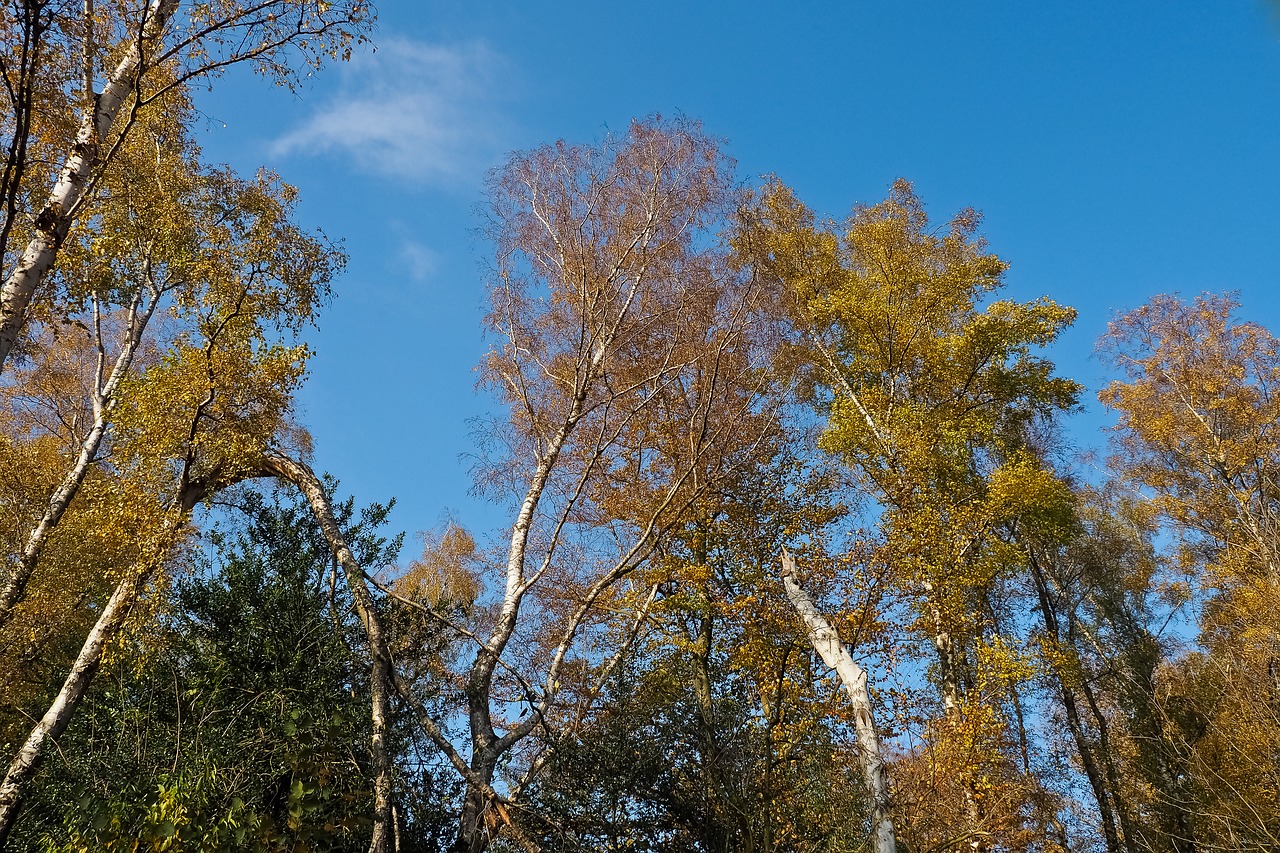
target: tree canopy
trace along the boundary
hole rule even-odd
[[[4,281],[0,341],[0,740],[7,762],[0,794],[0,848],[18,851],[706,851],[710,853],[1266,850],[1280,848],[1280,432],[1280,343],[1230,294],[1162,295],[1114,319],[1098,350],[1115,379],[1099,391],[1062,373],[1051,356],[1077,313],[1049,295],[1021,302],[1006,295],[1008,261],[991,247],[972,208],[938,221],[908,179],[837,220],[814,210],[780,180],[743,181],[725,144],[694,119],[649,117],[589,144],[560,141],[511,154],[487,178],[482,206],[487,350],[477,370],[494,415],[477,425],[476,486],[506,516],[497,533],[456,517],[427,532],[414,560],[388,525],[392,504],[340,499],[296,403],[314,351],[308,336],[349,260],[341,245],[298,222],[298,191],[266,167],[249,177],[208,161],[196,143],[193,89],[240,63],[287,85],[367,36],[373,11],[363,2],[63,3],[10,2],[0,13],[6,98],[0,228]],[[1104,463],[1082,456],[1063,435],[1091,391],[1116,417]],[[404,448],[403,474],[435,450],[425,440]]]

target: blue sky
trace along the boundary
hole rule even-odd
[[[381,2],[374,44],[348,65],[328,67],[294,95],[244,74],[231,76],[197,102],[207,118],[200,138],[208,156],[248,172],[267,164],[302,190],[302,221],[345,240],[352,261],[312,342],[317,351],[301,415],[316,437],[316,466],[337,474],[362,503],[397,496],[396,527],[412,531],[436,525],[447,511],[483,530],[505,519],[468,495],[469,420],[488,406],[475,389],[474,366],[486,347],[481,332],[483,242],[474,233],[484,173],[511,151],[562,138],[584,142],[653,112],[693,116],[726,142],[744,177],[775,173],[815,209],[835,215],[882,197],[896,176],[910,178],[937,220],[971,204],[986,213],[984,234],[1010,264],[1009,294],[1022,300],[1048,295],[1080,310],[1078,323],[1051,352],[1063,371],[1096,390],[1107,379],[1091,348],[1110,316],[1162,291],[1238,290],[1245,316],[1280,332],[1280,4],[1266,0],[1083,2],[647,2]],[[1071,435],[1081,445],[1100,445],[1105,417],[1096,408],[1076,420]]]

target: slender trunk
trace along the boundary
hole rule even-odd
[[[723,850],[729,848],[729,822],[731,809],[725,801],[723,784],[719,774],[720,751],[715,725],[715,714],[710,667],[714,621],[708,612],[697,618],[698,628],[691,655],[691,671],[697,721],[698,754],[703,780],[701,788],[705,798],[707,824],[704,828],[705,839],[710,849]],[[704,589],[707,599],[705,607],[710,610],[709,591]]]
[[[0,591],[0,629],[4,628],[24,594],[48,537],[57,526],[83,482],[96,457],[107,428],[109,415],[115,405],[117,389],[130,368],[144,332],[158,301],[155,297],[139,315],[137,300],[131,308],[127,339],[113,366],[107,382],[94,389],[94,425],[82,442],[75,462],[51,497],[43,516],[29,535],[23,551]],[[101,383],[101,355],[95,383]]]
[[[1168,722],[1155,694],[1154,675],[1152,670],[1133,672],[1129,679],[1135,708],[1130,721],[1143,762],[1144,775],[1155,790],[1155,812],[1160,831],[1173,853],[1198,853],[1200,848],[1193,829],[1193,822],[1189,809],[1191,798],[1185,782],[1190,776],[1186,759],[1169,733]]]
[[[1102,762],[1108,785],[1115,800],[1114,805],[1126,853],[1137,853],[1136,836],[1122,792],[1110,736],[1110,724],[1098,704],[1092,688],[1087,680],[1081,684],[1081,691],[1091,712],[1097,729],[1102,758]]]
[[[766,721],[765,756],[765,768],[762,787],[763,801],[766,807],[763,816],[762,849],[768,853],[774,850],[774,827],[776,816],[773,788],[774,770],[785,756],[780,756],[775,746],[775,735],[784,718],[785,684],[789,661],[794,647],[788,645],[779,664],[773,701],[767,700],[767,694],[762,687],[762,709]]]
[[[711,667],[712,650],[714,646],[714,617],[711,581],[701,584],[702,613],[697,616],[697,633],[692,647],[691,672],[696,712],[699,761],[703,778],[702,791],[705,797],[707,824],[704,830],[706,843],[714,850],[728,850],[731,842],[730,817],[731,810],[719,772],[720,758],[720,747],[717,736]],[[696,563],[706,565],[708,558],[706,543],[706,526],[704,522],[699,524],[699,531],[694,540],[692,557]],[[750,831],[744,831],[741,835],[745,839],[750,837]]]
[[[0,849],[10,832],[28,785],[37,768],[47,743],[58,738],[65,730],[101,662],[104,650],[123,623],[147,572],[138,572],[118,584],[84,643],[58,694],[10,764],[4,782],[0,786]]]
[[[1185,785],[1191,774],[1188,767],[1187,746],[1175,741],[1170,722],[1157,695],[1156,673],[1164,655],[1155,636],[1129,612],[1123,609],[1112,609],[1105,614],[1118,636],[1119,644],[1111,653],[1113,657],[1110,675],[1118,698],[1127,718],[1129,735],[1138,752],[1137,767],[1152,796],[1148,812],[1162,838],[1159,842],[1174,853],[1198,853],[1200,846],[1193,829],[1192,798]],[[1102,715],[1090,697],[1096,715],[1101,719]],[[1150,842],[1144,837],[1141,841],[1149,846]]]
[[[98,669],[105,649],[116,637],[140,591],[159,567],[160,562],[177,540],[194,507],[210,493],[234,484],[235,480],[213,481],[198,480],[188,483],[180,489],[170,515],[157,533],[154,561],[136,568],[117,585],[87,637],[58,694],[10,764],[4,781],[0,786],[0,850],[3,848],[30,781],[38,767],[48,741],[57,739],[66,729]]]
[[[35,231],[18,263],[0,290],[0,373],[21,332],[31,300],[53,264],[77,214],[85,189],[102,168],[101,144],[110,134],[126,101],[136,92],[144,65],[144,52],[161,37],[168,22],[179,5],[179,0],[151,0],[146,7],[138,37],[107,79],[103,91],[94,98],[94,109],[83,117],[76,139],[43,209],[35,218]]]
[[[496,624],[488,639],[479,649],[470,670],[465,690],[472,747],[471,769],[474,777],[482,779],[485,786],[491,785],[501,753],[496,750],[499,740],[493,726],[490,696],[494,671],[508,642],[514,633],[525,591],[525,568],[528,540],[540,502],[560,454],[582,416],[586,395],[585,385],[574,397],[564,422],[548,444],[535,470],[513,527],[507,562],[504,597]],[[460,818],[458,835],[452,848],[455,853],[479,853],[487,848],[493,834],[489,810],[501,806],[468,777],[463,809]]]
[[[40,520],[30,533],[23,550],[0,591],[0,630],[8,624],[15,608],[24,596],[27,585],[34,571],[45,543],[62,518],[72,499],[78,491],[94,460],[106,428],[105,412],[96,416],[94,426],[83,442],[76,460],[50,499],[49,504]]]
[[[1059,671],[1054,666],[1053,675],[1063,707],[1068,727],[1076,746],[1077,752],[1098,806],[1100,820],[1108,853],[1120,853],[1121,847],[1110,796],[1102,773],[1094,756],[1094,746],[1087,737],[1079,713],[1074,690],[1069,687]],[[1063,643],[1056,604],[1052,599],[1041,565],[1032,548],[1029,552],[1029,562],[1037,590],[1041,613],[1048,638],[1058,647]]]
[[[926,596],[926,605],[934,627],[932,639],[939,659],[938,675],[939,679],[939,689],[947,718],[954,721],[959,719],[961,699],[959,684],[959,668],[957,664],[954,642],[950,632],[947,627],[941,610],[932,600],[935,591],[934,584],[926,581],[923,586]]]
[[[896,846],[887,777],[876,727],[866,671],[858,665],[829,622],[818,610],[811,599],[798,583],[794,559],[784,551],[782,562],[782,578],[790,602],[806,624],[811,644],[827,665],[836,671],[850,698],[859,745],[859,758],[864,780],[873,805],[872,834],[872,849],[877,853],[895,853]]]
[[[1078,754],[1098,806],[1101,824],[1108,853],[1121,853],[1122,847],[1110,796],[1102,773],[1093,753],[1094,747],[1085,735],[1074,693],[1055,672],[1055,676],[1069,729],[1076,744]]]
[[[926,605],[933,623],[933,641],[939,662],[938,673],[940,694],[943,701],[946,722],[957,730],[963,730],[960,670],[954,638],[947,626],[942,611],[934,602],[935,587],[932,582],[924,581],[923,588],[926,594]],[[987,849],[987,836],[982,828],[985,821],[985,812],[976,794],[974,774],[968,767],[961,771],[960,786],[966,815],[971,825],[972,840],[968,846],[976,853],[980,853]]]
[[[291,483],[301,491],[308,501],[319,525],[345,574],[357,612],[370,644],[373,659],[371,663],[371,714],[373,729],[371,744],[371,752],[374,774],[374,825],[369,849],[370,853],[387,853],[392,827],[391,766],[386,743],[390,713],[391,659],[388,643],[363,571],[346,542],[332,510],[331,503],[320,481],[309,467],[294,460],[274,456],[266,458],[265,467],[268,472]]]

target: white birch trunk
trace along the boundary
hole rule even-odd
[[[782,579],[791,603],[806,625],[811,644],[827,665],[836,671],[850,699],[859,745],[859,757],[864,780],[873,802],[872,840],[874,853],[896,853],[895,833],[891,816],[889,791],[868,685],[867,673],[852,657],[832,625],[819,611],[797,580],[795,560],[785,551],[782,557]]]
[[[59,693],[41,719],[31,731],[25,743],[11,762],[4,781],[0,786],[0,849],[9,834],[27,786],[35,772],[47,742],[58,738],[65,730],[101,662],[104,650],[124,622],[142,579],[142,574],[135,574],[119,583],[84,643]]]
[[[99,147],[115,125],[124,104],[136,90],[146,48],[158,40],[179,4],[179,0],[150,0],[143,15],[139,36],[107,79],[103,91],[94,98],[94,109],[83,117],[76,139],[42,211],[35,219],[35,231],[20,260],[0,291],[0,373],[24,325],[29,304],[53,263],[74,219],[85,188],[102,166]]]
[[[84,642],[58,694],[10,764],[0,790],[0,851],[4,848],[5,840],[11,830],[27,787],[37,768],[48,740],[55,741],[64,732],[95,675],[108,645],[113,641],[123,625],[140,591],[158,567],[159,563],[138,566],[119,582]],[[189,518],[193,508],[217,486],[213,483],[192,483],[178,493],[173,512],[157,535],[161,553],[166,553]],[[221,486],[233,485],[232,481],[224,481]]]
[[[51,497],[43,516],[29,535],[23,551],[0,591],[0,630],[8,623],[16,606],[22,598],[45,543],[62,518],[95,460],[108,425],[109,414],[116,404],[116,393],[122,380],[128,373],[146,327],[156,307],[158,296],[139,314],[131,314],[125,343],[105,384],[101,384],[100,369],[94,392],[94,425],[83,441],[75,462]]]
[[[369,853],[387,853],[392,834],[391,767],[386,744],[390,713],[389,693],[392,681],[391,660],[388,643],[361,568],[343,537],[321,482],[311,469],[303,463],[282,457],[272,456],[266,460],[265,467],[268,472],[291,483],[301,491],[308,501],[325,537],[342,567],[352,594],[357,612],[373,652],[371,664],[372,724],[371,753],[375,775],[374,786],[374,824]]]

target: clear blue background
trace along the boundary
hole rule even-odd
[[[1080,309],[1079,322],[1051,352],[1063,371],[1097,391],[1107,374],[1091,352],[1109,317],[1160,292],[1239,291],[1245,317],[1280,329],[1280,33],[1275,2],[878,2],[417,2],[382,0],[374,42],[349,65],[328,67],[293,95],[243,73],[232,74],[197,102],[207,117],[200,136],[208,157],[250,171],[267,164],[302,189],[302,221],[344,239],[352,260],[312,341],[317,351],[301,415],[316,437],[316,467],[331,471],[363,502],[398,496],[397,526],[411,531],[436,525],[447,512],[482,529],[505,523],[504,515],[468,495],[469,420],[489,407],[475,389],[474,367],[486,345],[480,332],[485,244],[474,234],[485,172],[511,151],[560,138],[584,142],[654,112],[700,117],[708,131],[724,138],[744,177],[775,173],[819,211],[840,216],[856,202],[875,202],[898,175],[909,178],[938,220],[969,204],[982,210],[991,247],[1012,263],[1009,295],[1024,300],[1046,295]],[[1082,448],[1103,446],[1106,415],[1095,405],[1073,421],[1069,436]]]

